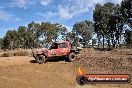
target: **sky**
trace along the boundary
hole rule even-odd
[[[71,31],[73,26],[76,22],[79,22],[84,20],[88,20],[92,21],[93,19],[93,11],[97,3],[103,4],[107,2],[112,2],[116,4],[122,3],[120,2],[123,0],[0,0],[0,38],[4,36],[8,30],[11,30],[16,29],[20,26],[27,26],[27,24],[33,21],[36,22],[42,22],[42,21],[46,22],[59,23],[66,27],[69,30],[67,31]]]

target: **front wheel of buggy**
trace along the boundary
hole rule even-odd
[[[46,63],[46,57],[43,55],[37,55],[37,57],[35,59],[36,62],[40,64]]]

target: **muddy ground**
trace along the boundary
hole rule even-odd
[[[48,62],[45,64],[40,64],[34,63],[34,58],[30,56],[25,56],[5,57],[0,57],[0,88],[132,88],[132,82],[128,84],[88,84],[83,86],[79,86],[76,82],[76,76],[78,73],[78,68],[79,66],[83,66],[86,70],[88,74],[128,74],[132,75],[132,50],[119,50],[105,51],[97,50],[90,48],[88,49],[83,49],[77,57],[77,60],[73,62],[57,61],[58,60]]]

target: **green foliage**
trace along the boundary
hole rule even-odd
[[[14,49],[18,47],[18,32],[15,30],[8,30],[5,37],[4,38],[4,47],[8,49]]]
[[[113,44],[114,47],[116,43],[117,45],[117,41],[119,45],[120,44],[120,40],[123,29],[123,20],[124,20],[121,14],[120,5],[116,5],[112,3],[108,3],[110,2],[106,3],[103,5],[97,4],[95,8],[93,16],[94,18],[95,23],[94,24],[95,31],[99,37],[101,35],[103,39],[103,48],[104,46],[105,38],[107,41],[107,43],[110,48],[110,44]],[[98,39],[99,41],[99,38]]]
[[[92,39],[92,33],[94,28],[93,27],[93,22],[85,20],[86,21],[79,22],[75,24],[74,24],[72,32],[73,34],[74,40],[77,44],[78,40],[77,42],[79,35],[82,37],[86,44],[84,45],[88,45],[90,39]]]
[[[127,35],[126,38],[126,42],[127,44],[131,44],[132,46],[132,31],[129,31],[125,34]]]
[[[58,39],[59,35],[65,36],[64,35],[66,34],[67,30],[67,29],[60,24],[54,23],[56,24],[53,24],[49,22],[42,22],[40,26],[40,30],[39,28],[37,33],[39,38],[41,38],[41,45],[45,46],[46,47],[50,46],[48,45],[50,44],[54,41],[56,41]]]
[[[92,45],[96,45],[97,41],[98,40],[94,38],[93,40],[92,38]]]
[[[65,36],[65,39],[67,39],[71,41],[75,40],[74,39],[74,36],[72,32],[68,32]]]
[[[63,36],[66,35],[67,29],[60,24],[55,23],[55,24],[48,22],[42,22],[41,24],[33,22],[32,22],[28,24],[28,27],[22,26],[19,27],[18,30],[11,30],[7,31],[7,32],[4,38],[2,39],[4,40],[0,40],[0,45],[3,45],[5,49],[9,49],[11,50],[17,48],[25,48],[23,49],[32,48],[36,48],[44,46],[45,47],[49,46],[52,42],[57,40],[58,36],[61,35]]]
[[[0,49],[3,49],[4,45],[4,39],[2,38],[0,38]]]
[[[132,18],[132,0],[123,0],[121,4],[121,12],[126,22],[128,19],[128,18]]]

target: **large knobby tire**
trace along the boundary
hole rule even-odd
[[[73,52],[69,54],[68,59],[70,62],[77,60],[76,59],[76,54]]]
[[[84,85],[86,83],[87,79],[83,76],[78,76],[77,75],[76,80],[79,85]]]
[[[37,57],[35,59],[36,62],[40,64],[45,63],[46,63],[46,57],[43,55],[37,55]]]

